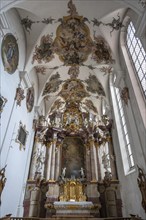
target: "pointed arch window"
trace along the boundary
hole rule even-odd
[[[134,26],[132,22],[130,22],[127,29],[127,34],[126,41],[127,49],[131,59],[133,66],[135,70],[135,72],[139,82],[141,85],[142,90],[146,98],[146,53],[139,38],[135,37],[135,30]]]
[[[123,137],[124,145],[123,145],[121,150],[125,151],[124,150],[125,148],[126,152],[127,160],[129,165],[129,170],[133,169],[134,167],[134,161],[131,147],[131,143],[130,142],[128,130],[125,116],[122,102],[120,94],[119,88],[114,87],[118,106],[118,108],[120,117],[121,127],[123,135],[122,135]],[[125,160],[122,161],[125,162]]]

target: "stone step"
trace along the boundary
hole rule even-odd
[[[47,218],[47,220],[69,220],[67,219],[72,220],[101,220],[101,218],[87,217],[81,217],[83,216],[79,217],[80,216],[76,217],[78,216],[59,216],[61,217],[57,217]]]
[[[90,215],[91,216],[84,215],[86,216],[82,215],[61,215],[57,216],[58,215],[51,217],[53,218],[46,219],[49,220],[69,220],[67,219],[72,220],[101,220],[101,218],[96,218]]]

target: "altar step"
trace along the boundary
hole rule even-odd
[[[98,218],[91,216],[85,216],[81,215],[83,216],[75,215],[70,215],[64,216],[66,215],[62,216],[64,215],[60,216],[54,216],[50,218],[45,219],[48,220],[139,220],[141,219],[134,217],[136,218],[126,217],[112,217],[102,218]],[[40,220],[42,220],[41,218]]]
[[[61,216],[59,217],[54,217],[47,219],[50,220],[69,220],[67,219],[72,220],[101,220],[101,217],[100,219],[98,218],[91,217],[77,216]]]
[[[69,220],[67,219],[72,220],[142,220],[141,218],[135,217],[114,217],[100,218],[96,218],[91,216],[89,217],[85,216],[81,215],[83,216],[71,215],[65,216],[61,215],[63,216],[56,216],[48,218],[27,217],[8,217],[6,216],[2,218],[0,218],[0,220]]]
[[[74,220],[89,220],[87,219],[92,220],[98,220],[98,218],[96,218],[90,215],[60,215],[58,216],[54,216],[51,218],[49,219],[52,220],[69,220],[67,219]]]

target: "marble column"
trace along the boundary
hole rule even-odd
[[[87,181],[91,181],[91,159],[90,154],[91,152],[89,147],[86,147],[86,173],[87,171],[86,175]]]
[[[95,182],[96,178],[95,165],[95,157],[94,152],[95,154],[94,147],[94,142],[92,138],[90,140],[90,150],[91,154],[90,152],[91,160],[91,174],[92,172],[91,177],[92,182],[94,180]]]
[[[55,179],[58,180],[60,173],[60,163],[61,159],[60,156],[61,150],[61,146],[59,145],[57,149],[57,153],[56,166],[56,170],[55,174],[56,172]]]
[[[52,152],[51,165],[51,180],[54,180],[55,178],[55,152],[56,144],[56,140],[53,140],[52,148]]]
[[[47,152],[48,152],[48,156],[47,169],[46,179],[48,180],[51,179],[51,166],[52,152],[52,147],[53,149],[52,143],[51,143],[49,148]]]
[[[98,171],[97,158],[97,154],[96,149],[94,143],[93,146],[93,151],[94,159],[95,173],[95,179],[98,180]]]
[[[98,147],[100,146],[96,146],[96,151],[97,161],[97,165],[98,169],[97,167],[98,171],[98,181],[101,181],[101,169],[99,160]]]

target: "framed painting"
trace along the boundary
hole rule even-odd
[[[30,112],[32,111],[34,103],[34,89],[35,88],[32,87],[28,88],[26,98],[26,103],[27,111]]]
[[[2,112],[5,105],[7,101],[7,99],[0,95],[0,114]]]
[[[19,57],[19,53],[17,41],[15,37],[11,34],[6,34],[3,39],[2,41],[1,52],[2,61],[4,66],[4,70],[10,74],[13,74],[16,70],[18,65]]]
[[[25,127],[27,127],[21,123],[23,122],[20,122],[18,132],[18,134],[16,138],[16,142],[20,144],[20,150],[23,149],[25,150],[27,137],[28,133],[28,130],[27,132]]]

